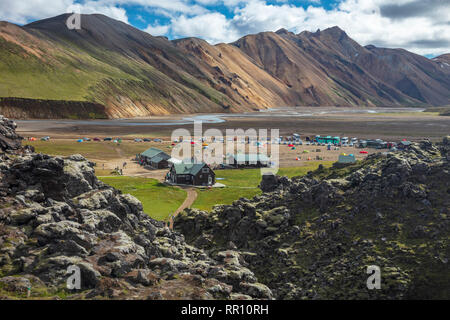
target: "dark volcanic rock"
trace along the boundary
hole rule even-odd
[[[262,176],[262,180],[259,186],[260,189],[264,192],[269,192],[273,191],[278,188],[279,184],[280,184],[279,181],[280,177],[276,175],[272,174],[266,174]]]
[[[371,155],[364,161],[342,168],[321,169],[300,178],[265,177],[260,187],[267,192],[251,200],[241,199],[230,205],[216,206],[212,212],[187,210],[175,218],[176,233],[144,214],[139,200],[104,184],[95,178],[93,164],[78,155],[63,158],[31,153],[21,148],[11,123],[2,119],[8,137],[0,135],[0,140],[9,142],[0,156],[0,298],[25,297],[29,291],[33,298],[72,294],[73,299],[96,298],[129,299],[366,299],[449,298],[450,281],[448,276],[450,193],[449,138],[437,145],[424,141],[414,145],[406,152]],[[367,266],[380,266],[382,290],[368,290],[367,285]],[[81,275],[81,290],[73,291],[66,289],[69,267],[79,268]],[[11,141],[16,141],[19,145],[11,148]]]
[[[187,241],[212,253],[227,250],[231,241],[234,247],[228,261],[237,261],[253,272],[258,280],[268,286],[276,299],[386,299],[429,298],[449,299],[450,281],[448,276],[450,193],[449,138],[445,138],[443,143],[435,145],[426,140],[412,145],[410,151],[371,155],[365,161],[342,168],[320,169],[301,178],[288,179],[275,176],[264,176],[260,186],[265,193],[250,200],[241,199],[228,206],[216,206],[210,214],[197,210],[188,210],[175,218],[175,228],[186,236]],[[368,290],[366,268],[372,264],[381,268],[381,290]],[[258,296],[263,291],[254,286],[243,285],[241,291]]]
[[[0,149],[3,151],[13,150],[17,150],[21,148],[21,142],[22,138],[16,134],[15,130],[17,126],[15,122],[4,117],[0,115]]]
[[[92,163],[78,155],[63,158],[23,152],[20,146],[20,139],[15,135],[14,126],[3,118],[2,127],[8,136],[0,136],[5,153],[0,154],[0,233],[0,297],[23,297],[30,286],[32,297],[57,295],[61,291],[72,292],[66,288],[69,267],[79,268],[81,275],[81,290],[73,292],[73,298],[94,298],[102,296],[110,298],[145,299],[149,297],[161,299],[235,299],[243,296],[268,299],[272,298],[272,292],[265,285],[258,283],[253,273],[243,265],[225,263],[223,257],[213,258],[202,250],[186,244],[183,236],[168,229],[165,224],[149,218],[142,210],[142,204],[135,198],[112,188],[97,180]]]

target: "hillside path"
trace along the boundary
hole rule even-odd
[[[196,199],[197,197],[197,193],[195,189],[196,188],[181,188],[186,190],[187,194],[185,201],[182,204],[176,211],[172,216],[169,221],[169,227],[172,231],[173,230],[174,220],[175,217],[186,208],[190,208]]]

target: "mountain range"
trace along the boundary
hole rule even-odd
[[[212,45],[198,38],[188,38],[171,41],[164,37],[155,37],[124,23],[99,14],[81,15],[81,30],[69,30],[66,26],[68,13],[22,26],[0,21],[0,113],[10,117],[31,118],[117,118],[186,113],[215,112],[240,112],[287,106],[438,106],[450,104],[450,53],[431,59],[400,49],[379,48],[372,45],[362,47],[337,26],[321,31],[295,34],[284,29],[245,36],[233,43]]]

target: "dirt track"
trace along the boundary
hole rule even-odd
[[[169,222],[169,228],[173,230],[173,219],[180,213],[184,210],[191,207],[192,205],[195,201],[197,197],[197,193],[195,189],[196,188],[186,187],[179,187],[185,189],[187,193],[187,195],[185,200],[183,203],[176,211],[172,216],[172,217]]]

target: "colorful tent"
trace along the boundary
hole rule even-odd
[[[360,151],[360,154],[368,154],[368,152],[366,151]]]

